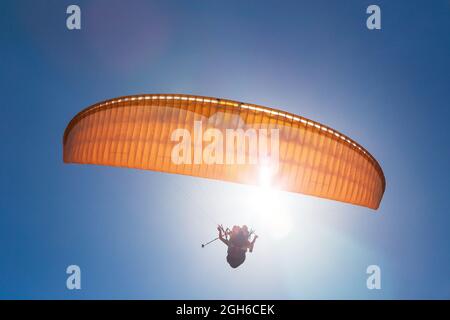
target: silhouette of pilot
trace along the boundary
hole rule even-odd
[[[227,252],[227,261],[232,268],[236,268],[242,264],[245,260],[247,250],[252,253],[256,239],[259,237],[255,234],[252,241],[250,241],[250,237],[253,232],[249,232],[248,228],[245,224],[241,227],[234,225],[231,231],[227,228],[225,231],[222,226],[218,226],[219,235],[219,239],[228,247]]]

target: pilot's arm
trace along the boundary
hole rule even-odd
[[[253,250],[253,249],[255,242],[258,237],[256,234],[253,239],[248,248],[249,248],[249,252],[252,252]]]
[[[217,228],[219,232],[219,238],[224,244],[228,246],[229,244],[228,240],[224,237],[223,231],[224,230],[219,227]]]

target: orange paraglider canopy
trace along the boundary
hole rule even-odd
[[[335,130],[314,121],[282,111],[257,105],[216,98],[174,94],[140,95],[122,97],[98,103],[82,111],[73,118],[66,128],[63,140],[63,159],[67,163],[91,164],[144,169],[256,185],[260,183],[265,170],[269,168],[269,179],[272,186],[278,189],[310,195],[377,209],[385,190],[385,177],[379,164],[369,152],[353,140]],[[244,159],[240,159],[238,154],[227,147],[234,145],[244,151]],[[252,159],[253,151],[259,155],[259,159]],[[261,158],[262,149],[265,157]]]

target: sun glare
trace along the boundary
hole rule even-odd
[[[289,212],[283,202],[279,191],[268,186],[261,186],[255,188],[252,202],[257,216],[257,224],[264,229],[267,234],[276,239],[280,239],[288,236],[292,228],[292,220]]]
[[[276,239],[285,238],[291,232],[293,223],[289,210],[282,199],[284,194],[272,186],[272,169],[268,166],[262,166],[260,170],[260,186],[254,187],[254,191],[251,198],[251,205],[254,209],[256,224],[272,237]]]

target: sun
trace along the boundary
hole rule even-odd
[[[283,192],[273,187],[272,183],[273,171],[269,166],[260,166],[260,185],[254,187],[251,195],[250,204],[252,207],[255,214],[255,223],[274,239],[281,239],[287,237],[292,230],[293,223],[290,210],[283,199],[285,195]]]
[[[256,223],[264,229],[266,233],[270,235],[272,238],[279,239],[287,237],[290,233],[292,229],[293,223],[291,215],[288,209],[282,199],[282,195],[280,191],[272,188],[268,186],[255,187],[252,201],[257,217]]]

